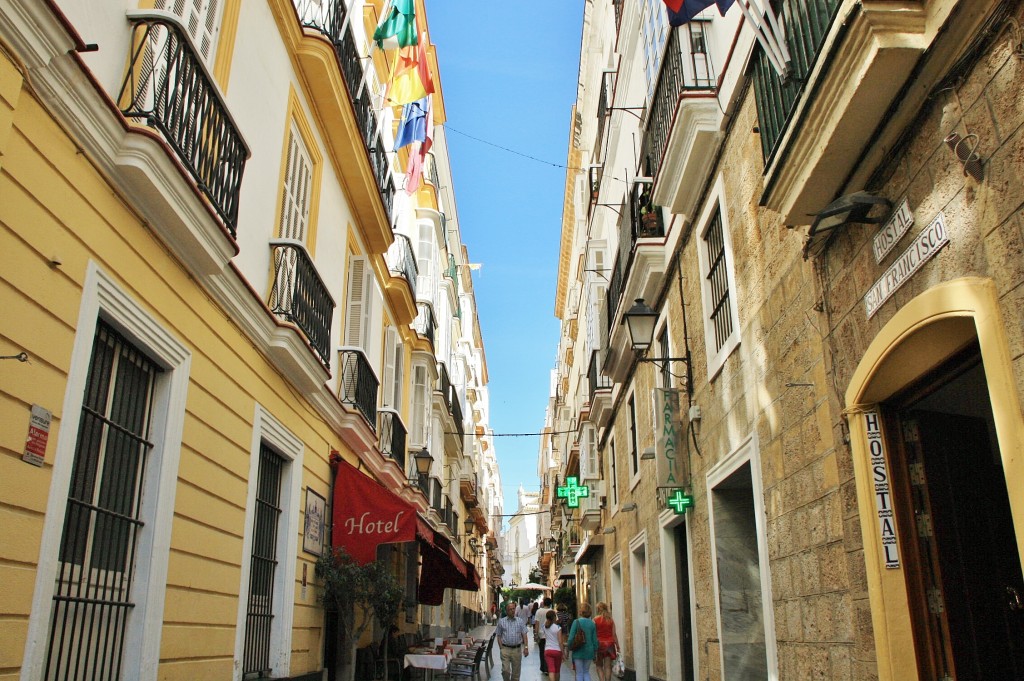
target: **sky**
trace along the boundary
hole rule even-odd
[[[490,424],[495,433],[537,433],[543,426],[559,332],[554,306],[571,108],[576,96],[583,4],[581,0],[521,0],[510,4],[461,0],[425,0],[431,41],[436,47],[447,118],[446,125],[455,196],[463,240],[472,262],[483,266],[472,274],[489,373]],[[494,441],[502,477],[505,514],[517,510],[516,489],[537,490],[538,437],[496,437]],[[550,163],[541,163],[490,145],[497,145]]]

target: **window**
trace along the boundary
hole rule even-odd
[[[639,463],[637,421],[635,399],[635,393],[628,400],[630,423],[630,449],[631,476],[636,477],[639,473]]]
[[[596,426],[588,422],[583,424],[580,440],[580,476],[581,480],[596,480],[601,478],[600,469],[598,464],[597,445],[597,437]]]
[[[734,301],[735,282],[734,277],[731,237],[723,206],[722,187],[723,181],[720,175],[712,199],[698,224],[702,225],[698,247],[698,257],[702,279],[702,297],[705,339],[709,380],[713,379],[720,370],[728,356],[739,343],[737,306]]]
[[[281,488],[283,460],[273,449],[264,444],[260,448],[257,480],[256,503],[253,525],[250,564],[250,574],[242,673],[246,675],[266,676],[270,671],[270,648],[271,628],[274,616],[273,589],[278,558],[277,553],[277,539],[279,532],[279,517],[282,513],[281,502]]]
[[[53,601],[45,678],[83,678],[103,675],[120,676],[129,615],[133,607],[133,578],[139,537],[145,523],[141,516],[141,497],[147,463],[152,449],[150,433],[154,384],[160,368],[102,320],[96,327],[82,408],[59,553],[59,569]]]
[[[145,625],[163,621],[168,560],[191,359],[191,352],[123,291],[93,260],[86,267],[74,341],[67,370],[66,400],[60,429],[56,434],[50,481],[50,504],[44,519],[32,607],[27,624],[23,669],[35,669],[34,678],[116,678],[156,681],[162,629]]]
[[[431,388],[426,365],[418,364],[413,369],[413,400],[411,418],[410,443],[419,447],[428,446],[426,428]]]
[[[657,379],[659,388],[671,388],[672,384],[671,377],[672,377],[671,362],[666,361],[658,365]],[[672,357],[670,349],[668,330],[668,326],[666,323],[660,331],[657,338],[658,356],[664,358]]]
[[[168,11],[180,18],[195,46],[206,64],[211,65],[220,23],[220,16],[221,0],[156,0],[155,9]]]
[[[292,124],[290,131],[285,162],[279,230],[279,237],[286,239],[295,239],[305,244],[309,225],[311,194],[313,175],[313,165],[305,143],[296,125]]]
[[[367,258],[360,256],[350,256],[349,261],[349,276],[346,312],[345,341],[345,346],[365,349],[370,346],[369,339],[371,328],[371,294],[374,283],[372,268],[368,266]]]
[[[618,489],[616,457],[615,445],[614,440],[609,440],[609,459],[612,505],[615,508],[618,504]]]
[[[382,400],[382,406],[391,408],[397,411],[401,411],[404,362],[404,352],[399,333],[394,327],[387,327],[385,338],[383,378],[381,394]]]
[[[240,577],[235,646],[235,679],[288,676],[295,597],[296,561],[300,528],[300,506],[304,443],[261,406],[255,409],[242,555],[249,557],[243,563]]]
[[[652,96],[657,82],[661,59],[669,28],[667,24],[667,17],[662,0],[641,0],[642,4],[641,13],[641,37],[643,44],[644,69],[647,85],[647,94],[648,98]]]
[[[427,219],[418,223],[418,237],[416,245],[416,257],[418,272],[416,289],[420,298],[433,302],[436,285],[435,249],[434,240],[435,229],[433,223]]]

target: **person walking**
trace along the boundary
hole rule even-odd
[[[537,644],[537,651],[539,655],[540,671],[543,674],[548,672],[545,652],[546,640],[544,630],[546,623],[546,617],[548,612],[552,612],[554,617],[554,611],[550,609],[551,602],[551,598],[544,598],[541,605],[536,611],[535,616],[534,633]]]
[[[542,662],[546,663],[546,671],[549,681],[558,681],[562,661],[565,639],[561,628],[556,622],[556,611],[545,608],[544,615],[545,620],[542,626],[542,637],[541,642],[543,653]]]
[[[596,607],[597,615],[594,619],[597,634],[598,646],[595,666],[597,678],[601,681],[612,681],[612,663],[617,657],[618,645],[614,622],[610,614],[608,606],[605,602],[599,602]]]
[[[524,621],[516,617],[516,605],[515,601],[509,601],[506,608],[506,616],[498,620],[496,635],[500,648],[503,681],[520,681],[522,658],[528,657],[528,628]]]
[[[592,610],[589,603],[583,603],[579,608],[579,617],[574,621],[566,638],[567,643],[572,652],[576,681],[591,681],[590,666],[596,656],[598,645],[596,625],[591,618]],[[580,646],[576,642],[576,638],[580,631],[583,635]]]

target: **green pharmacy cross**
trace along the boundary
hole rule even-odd
[[[557,488],[557,497],[567,499],[567,503],[570,508],[575,508],[579,507],[579,499],[582,497],[589,497],[589,487],[578,483],[577,477],[568,477],[565,486],[561,486]]]
[[[685,494],[682,490],[676,489],[666,502],[673,509],[677,515],[684,514],[688,508],[692,507],[694,503],[692,495]]]

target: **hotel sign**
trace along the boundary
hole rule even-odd
[[[873,239],[873,251],[876,262],[880,264],[883,259],[895,246],[911,227],[914,221],[914,216],[905,198],[894,211],[889,219]]]
[[[872,286],[865,296],[866,315],[870,319],[878,310],[922,265],[935,256],[937,252],[949,242],[949,238],[944,221],[944,215],[940,212],[936,217],[913,241],[907,249]]]
[[[872,476],[874,484],[877,514],[880,530],[882,549],[886,569],[898,569],[900,565],[895,524],[885,453],[878,412],[873,411],[864,413]]]

